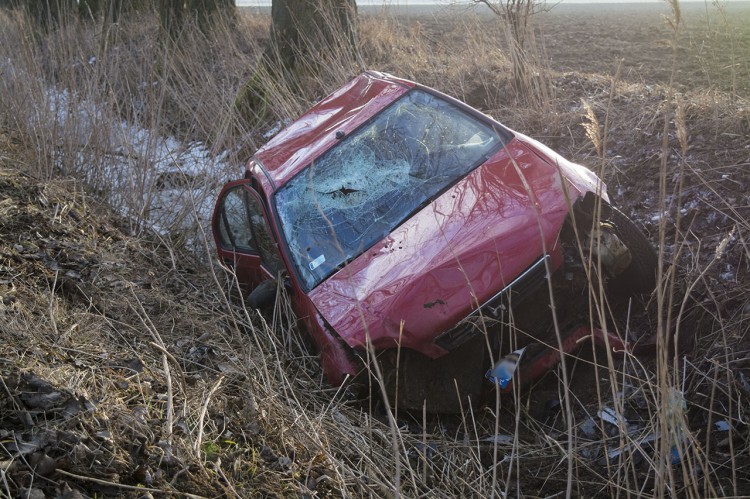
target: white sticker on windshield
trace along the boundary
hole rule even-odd
[[[313,271],[323,263],[325,262],[325,255],[322,254],[316,258],[309,263],[309,267],[311,271]]]

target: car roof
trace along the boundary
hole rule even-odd
[[[413,82],[396,78],[388,74],[372,71],[368,71],[352,79],[346,84],[319,102],[298,119],[289,125],[264,146],[256,152],[254,159],[264,170],[276,189],[283,185],[316,158],[333,146],[341,132],[348,135],[357,128],[410,89],[417,85]]]

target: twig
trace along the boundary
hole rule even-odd
[[[242,497],[232,485],[230,481],[222,469],[220,463],[221,465],[220,458],[215,464],[214,469],[223,479],[226,485],[235,497],[240,498]]]
[[[151,492],[169,495],[179,495],[194,499],[208,499],[206,497],[192,494],[185,492],[164,490],[138,486],[133,486],[104,480],[96,478],[79,475],[59,469],[56,469],[57,473],[79,480],[92,482],[102,485],[111,486],[123,489],[144,492]]]
[[[2,480],[5,490],[7,497],[12,497],[9,484],[7,480],[6,471],[5,469],[0,469],[0,478],[2,478]]]
[[[55,291],[57,287],[59,274],[59,270],[55,270],[54,278],[50,292],[49,303],[48,309],[51,323],[53,328],[55,338],[59,338],[59,333],[55,316]]]
[[[224,378],[222,375],[215,383],[210,390],[201,408],[201,411],[199,415],[198,428],[198,432],[196,440],[194,444],[194,450],[200,458],[200,450],[202,441],[203,431],[203,425],[207,411],[208,406],[211,398],[215,392],[219,387]]]
[[[156,327],[151,320],[136,293],[131,288],[131,292],[140,309],[140,312],[131,305],[131,307],[141,321],[143,325],[153,337],[155,341],[151,342],[162,354],[162,361],[166,385],[167,386],[166,427],[167,442],[171,445],[172,443],[174,420],[174,411],[173,400],[174,396],[172,384],[171,372],[169,366],[169,357],[171,356],[167,351],[163,341]],[[175,359],[175,363],[179,366]]]
[[[186,380],[185,375],[179,362],[165,347],[155,342],[149,342],[150,345],[158,350],[162,353],[175,365],[177,373],[179,374],[183,392],[185,392],[188,385]]]
[[[162,361],[167,389],[166,426],[167,441],[171,446],[172,442],[174,421],[173,392],[171,374],[169,363],[166,353],[162,353]]]

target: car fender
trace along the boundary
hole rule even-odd
[[[549,164],[557,167],[562,177],[566,179],[568,188],[572,188],[575,191],[569,194],[569,199],[572,201],[588,192],[593,193],[608,203],[610,202],[606,185],[594,172],[584,166],[571,162],[545,145],[538,141],[518,132],[513,131],[516,139],[522,143],[531,151]]]

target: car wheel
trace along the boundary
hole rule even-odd
[[[606,285],[606,289],[609,299],[613,301],[615,305],[626,305],[630,299],[645,300],[656,287],[657,255],[649,241],[633,221],[615,207],[606,205],[603,211],[603,215],[614,233],[629,251],[631,258],[629,265],[616,275],[609,278]]]
[[[268,280],[264,281],[252,290],[247,297],[247,304],[252,308],[259,309],[273,304],[276,298],[277,290],[277,282],[273,278]]]

